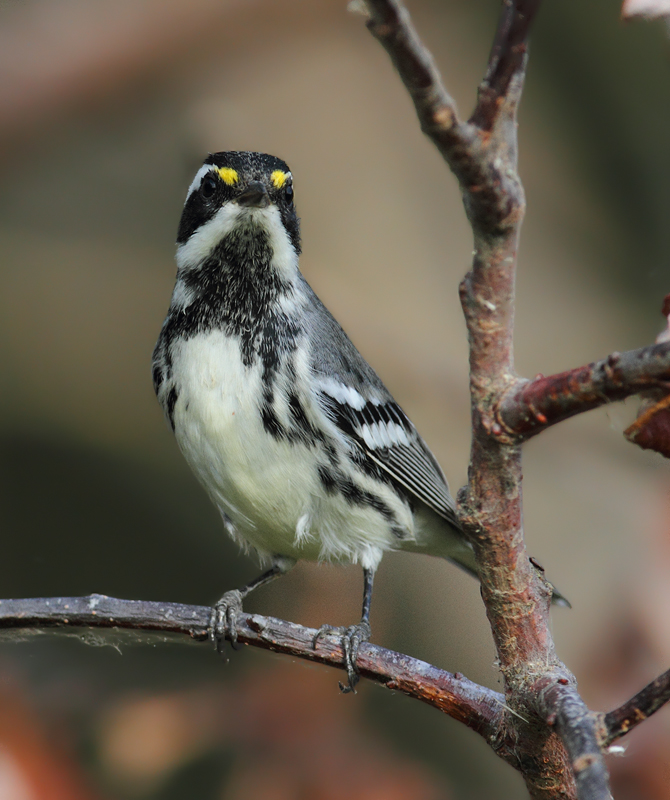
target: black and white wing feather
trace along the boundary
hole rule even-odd
[[[450,494],[446,480],[436,460],[419,435],[412,423],[392,397],[376,373],[362,357],[336,321],[310,290],[312,306],[307,316],[307,323],[322,346],[313,355],[313,368],[320,404],[326,414],[351,441],[360,466],[368,472],[390,480],[421,501],[452,525],[458,529],[453,498]]]
[[[378,473],[380,469],[408,492],[420,500],[453,525],[457,526],[453,502],[444,477],[438,464],[410,421],[394,400],[365,399],[363,395],[342,384],[327,379],[321,385],[321,403],[327,414],[352,441],[359,451],[359,457],[365,470],[365,460],[370,462],[366,471]],[[372,464],[377,469],[369,469]]]

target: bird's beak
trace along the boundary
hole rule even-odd
[[[269,204],[269,198],[266,186],[261,181],[252,181],[237,199],[236,202],[241,206],[255,208],[266,208]]]

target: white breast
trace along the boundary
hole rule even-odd
[[[243,546],[251,545],[264,560],[276,554],[299,558],[361,562],[365,567],[376,567],[384,551],[398,545],[386,522],[373,508],[353,504],[338,493],[327,493],[319,480],[318,467],[325,459],[324,453],[316,446],[272,436],[263,427],[259,406],[263,393],[261,364],[243,365],[238,341],[217,330],[178,342],[172,352],[174,379],[178,395],[174,413],[175,434],[183,454],[219,509],[233,524],[235,531],[229,531]],[[390,490],[385,498],[403,518],[411,530],[412,519]],[[290,427],[290,413],[278,397],[275,407],[279,419]]]
[[[313,489],[307,474],[295,482],[300,470],[282,468],[294,448],[270,436],[263,428],[258,404],[262,396],[261,365],[246,366],[242,363],[239,344],[219,330],[180,342],[173,355],[174,376],[179,395],[174,416],[176,438],[187,460],[221,511],[229,517],[241,535],[253,545],[272,552],[279,552],[289,545],[294,535],[295,521],[303,513],[304,499]]]

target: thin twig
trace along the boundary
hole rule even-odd
[[[670,669],[653,681],[628,701],[618,708],[604,715],[603,720],[603,733],[601,737],[601,746],[606,747],[619,738],[625,735],[631,730],[649,717],[670,701]]]
[[[478,101],[476,108],[470,119],[471,123],[484,130],[490,131],[495,123],[499,105],[505,100],[512,77],[522,71],[524,58],[527,51],[527,43],[530,27],[539,8],[539,0],[519,0],[512,2],[507,1],[503,5],[500,20],[490,55],[487,71],[479,90]]]
[[[588,365],[550,376],[539,376],[533,380],[516,384],[500,401],[495,411],[501,429],[497,434],[517,442],[525,441],[545,429],[572,416],[656,387],[670,388],[670,341],[622,353],[614,353],[602,360]]]
[[[468,214],[475,229],[491,232],[515,225],[519,183],[497,159],[491,158],[491,132],[506,115],[510,98],[514,92],[510,88],[515,77],[519,77],[524,59],[518,38],[521,30],[527,35],[528,24],[518,25],[521,15],[516,4],[508,1],[504,6],[485,82],[480,90],[480,99],[487,109],[482,115],[482,128],[474,122],[465,122],[459,119],[455,103],[446,90],[430,53],[422,44],[406,10],[399,0],[365,0],[370,15],[366,25],[387,51],[413,101],[422,130],[432,141],[458,179],[462,189]],[[520,3],[525,8],[537,7],[540,0],[525,0]],[[529,24],[533,12],[523,17]],[[501,74],[495,64],[504,66]],[[492,99],[484,102],[484,94]],[[488,88],[487,80],[493,81]]]
[[[124,600],[95,594],[87,597],[22,599],[0,600],[0,630],[41,630],[112,629],[144,633],[177,634],[202,642],[208,641],[211,608],[179,604]],[[505,700],[502,695],[472,682],[460,674],[452,674],[414,658],[364,642],[360,649],[357,664],[362,676],[433,706],[466,725],[491,743],[497,735]],[[241,613],[237,621],[238,642],[345,670],[344,655],[338,637],[324,636],[313,646],[316,630],[271,617]]]

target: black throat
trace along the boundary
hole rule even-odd
[[[224,237],[204,262],[197,267],[181,270],[176,281],[182,284],[189,301],[186,306],[172,305],[161,334],[168,349],[175,337],[188,338],[217,329],[239,339],[244,365],[251,366],[259,357],[266,371],[273,371],[281,354],[295,350],[299,328],[296,320],[288,316],[280,307],[281,298],[294,291],[294,286],[279,274],[273,264],[274,253],[267,232],[263,227],[251,224],[239,226]]]

